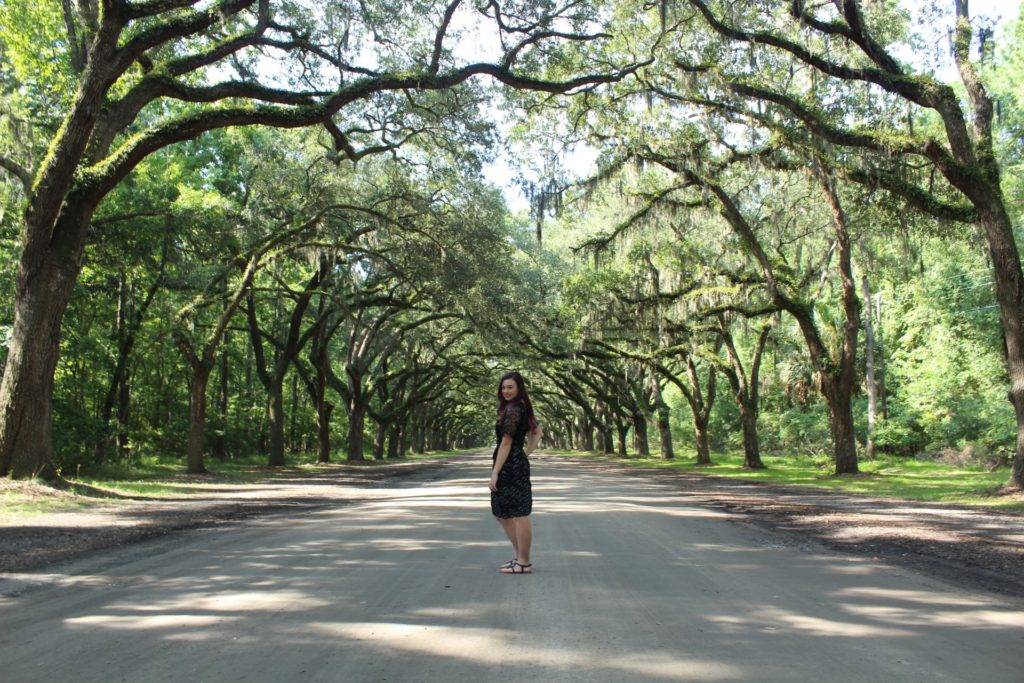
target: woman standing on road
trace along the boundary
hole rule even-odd
[[[526,392],[523,379],[518,372],[508,372],[500,379],[498,394],[499,408],[495,431],[497,444],[492,457],[493,466],[489,484],[491,492],[491,509],[514,547],[515,557],[500,568],[501,573],[533,573],[530,558],[532,535],[530,515],[532,508],[532,490],[528,455],[533,452],[542,435],[542,431],[534,416],[532,405]],[[524,446],[524,440],[529,431],[529,442]]]

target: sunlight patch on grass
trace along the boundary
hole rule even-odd
[[[0,477],[0,519],[16,516],[52,512],[75,512],[87,509],[101,503],[97,500],[78,496],[71,492],[54,488],[39,480],[12,480]]]

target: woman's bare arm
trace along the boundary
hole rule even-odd
[[[498,477],[501,470],[507,459],[511,449],[512,438],[508,435],[504,435],[500,444],[496,455],[496,459],[493,465],[489,485],[490,490],[497,491],[497,487]]]
[[[536,431],[529,434],[528,440],[526,445],[524,448],[524,453],[528,456],[534,451],[542,436],[543,432],[541,426],[538,424]]]

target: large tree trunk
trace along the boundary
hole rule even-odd
[[[843,339],[838,361],[830,372],[817,363],[822,376],[821,389],[829,406],[830,426],[833,442],[836,474],[852,474],[858,472],[858,467],[851,399],[855,384],[855,367],[858,335],[860,323],[860,306],[856,293],[856,287],[852,272],[852,252],[846,218],[833,178],[821,174],[821,184],[833,214],[838,255],[838,268],[842,283],[844,318]],[[819,354],[822,358],[828,356],[826,352]]]
[[[296,372],[292,374],[289,420],[288,449],[293,452],[299,451],[300,447],[297,442],[298,410],[298,376]]]
[[[658,395],[659,401],[657,411],[657,426],[659,435],[661,455],[663,459],[668,460],[674,459],[674,450],[670,425],[670,410],[667,404],[661,398],[660,390]]]
[[[385,423],[379,423],[375,432],[372,452],[374,460],[384,460],[384,453],[386,433]]]
[[[326,463],[330,462],[331,449],[330,432],[330,420],[332,411],[334,406],[326,400],[324,394],[318,397],[316,408],[317,413],[318,455],[318,463]]]
[[[54,372],[58,357],[58,329],[63,306],[51,296],[41,296],[33,292],[15,301],[15,324],[0,392],[0,475],[10,475],[17,478],[39,476],[45,479],[56,478],[52,450],[52,419],[51,406]],[[33,312],[25,312],[34,304],[39,307]]]
[[[284,440],[283,382],[281,377],[274,377],[267,388],[268,394],[267,416],[268,426],[268,466],[275,467],[285,466]]]
[[[646,416],[640,413],[633,414],[634,442],[634,449],[639,457],[649,457],[650,453]]]
[[[407,418],[407,420],[399,427],[399,436],[398,440],[399,446],[399,457],[405,457],[411,447],[409,432],[412,428]]]
[[[976,209],[987,240],[1002,325],[1010,387],[1008,397],[1014,409],[1018,432],[1010,484],[1024,490],[1024,275],[1011,221],[1006,209],[1006,199],[1002,192],[1000,164],[993,150],[992,122],[994,110],[993,103],[970,57],[970,47],[972,43],[972,26],[968,0],[956,0],[954,4],[957,20],[953,35],[953,54],[971,106],[970,132],[960,111],[945,117],[947,137],[961,167],[950,164],[936,164],[949,181],[966,195]],[[950,93],[948,111],[954,110],[957,95]]]
[[[978,206],[987,239],[1004,336],[1006,359],[1010,384],[1008,398],[1014,409],[1017,426],[1017,439],[1011,474],[1011,484],[1024,490],[1024,275],[1022,271],[1019,252],[1015,243],[1011,223],[1001,201],[993,201],[987,207]]]
[[[621,457],[628,457],[627,446],[627,435],[629,427],[628,423],[616,420],[616,428],[618,439],[617,438],[618,446],[618,455]]]
[[[363,431],[365,411],[365,406],[357,405],[350,411],[347,444],[347,461],[361,461],[365,460],[363,449]]]
[[[844,386],[840,380],[823,378],[822,387],[829,413],[829,424],[834,446],[835,470],[837,474],[853,474],[858,472],[858,462],[856,452],[856,442],[854,436],[854,423],[851,400],[853,386]]]
[[[651,374],[650,381],[652,394],[654,398],[654,413],[657,424],[657,434],[662,450],[662,457],[666,460],[672,460],[676,457],[676,453],[672,446],[672,431],[669,420],[669,406],[662,394],[662,383],[658,382],[657,375]]]
[[[0,391],[0,476],[57,478],[53,460],[52,431],[52,396],[55,370],[59,355],[60,326],[80,270],[84,241],[84,230],[80,225],[88,223],[90,211],[80,209],[73,213],[66,208],[50,239],[40,240],[38,232],[49,229],[27,223],[24,234],[28,236],[19,261],[12,330]]]
[[[52,430],[52,397],[55,371],[59,355],[61,322],[80,272],[88,228],[100,196],[94,196],[96,189],[75,187],[76,173],[108,90],[117,75],[109,69],[116,61],[117,39],[122,23],[104,19],[91,44],[89,59],[81,75],[74,101],[55,137],[31,187],[26,187],[28,200],[23,227],[14,296],[12,332],[0,388],[0,476],[57,478],[53,457]]]
[[[713,465],[710,455],[708,420],[694,412],[693,417],[693,424],[695,433],[696,465]]]
[[[743,439],[744,455],[744,467],[751,469],[764,469],[765,467],[760,455],[759,438],[757,427],[757,408],[742,396],[737,395]]]
[[[207,471],[204,465],[204,439],[206,412],[206,391],[211,368],[201,366],[193,369],[193,374],[190,388],[189,429],[186,452],[187,456],[187,471],[191,474],[201,474]]]
[[[405,457],[408,446],[407,436],[408,432],[408,415],[404,420],[395,427],[395,442],[394,455],[388,457]]]
[[[387,459],[399,457],[399,428],[396,424],[391,425],[388,430]]]
[[[583,450],[589,452],[595,450],[594,433],[593,427],[589,418],[585,413],[581,418],[580,425],[581,442],[580,446]]]

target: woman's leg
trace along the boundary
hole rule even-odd
[[[513,547],[514,552],[516,557],[518,557],[518,552],[517,539],[515,531],[514,518],[507,518],[495,517],[502,526]]]
[[[530,515],[515,518],[513,517],[517,551],[517,556],[520,563],[525,565],[531,563],[530,557],[532,540],[532,529]]]

